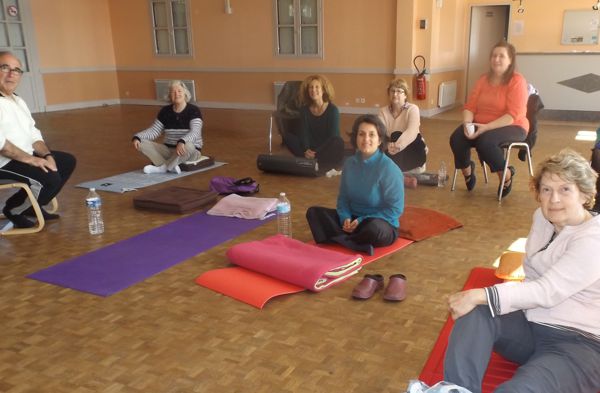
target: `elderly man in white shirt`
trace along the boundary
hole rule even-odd
[[[9,52],[0,52],[0,178],[22,182],[28,184],[41,206],[46,205],[56,196],[71,175],[76,165],[75,157],[68,153],[50,150],[45,143],[40,131],[35,127],[35,122],[25,102],[15,92],[20,82],[23,71],[21,61]],[[20,190],[8,199],[3,209],[3,214],[16,228],[27,228],[36,225],[27,217],[36,217],[24,190]],[[60,217],[56,214],[51,214],[43,210],[42,211],[45,220],[54,220]]]

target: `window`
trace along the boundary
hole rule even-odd
[[[276,54],[282,56],[297,56],[322,57],[322,0],[275,0],[276,28]]]
[[[150,0],[152,15],[153,28],[154,48],[155,54],[160,55],[191,55],[190,46],[190,32],[188,20],[187,4],[187,0]]]

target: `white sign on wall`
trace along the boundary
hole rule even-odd
[[[598,44],[599,16],[600,12],[592,10],[565,10],[563,21],[563,32],[561,42],[564,45],[583,45]]]

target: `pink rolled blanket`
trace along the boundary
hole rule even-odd
[[[261,273],[288,283],[294,284],[315,292],[321,291],[358,273],[363,259],[359,254],[351,255],[318,247],[279,235],[275,235],[259,241],[253,241],[239,244],[232,247],[227,251],[226,255],[232,263],[250,270]]]
[[[277,202],[277,198],[244,197],[236,194],[230,194],[219,201],[206,213],[210,215],[232,217],[248,219],[258,219],[262,220],[268,217],[269,213],[273,212],[276,208]]]

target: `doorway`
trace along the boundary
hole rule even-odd
[[[29,0],[0,0],[0,49],[12,52],[20,61],[24,72],[16,92],[27,104],[32,113],[44,111],[45,103],[45,96],[37,59],[37,55],[34,44],[33,24],[30,12]]]
[[[487,5],[483,6],[471,6],[471,12],[469,40],[467,74],[467,88],[465,91],[465,98],[469,94],[478,78],[489,70],[489,54],[492,47],[501,40],[506,40],[508,36],[510,9],[510,5]]]

